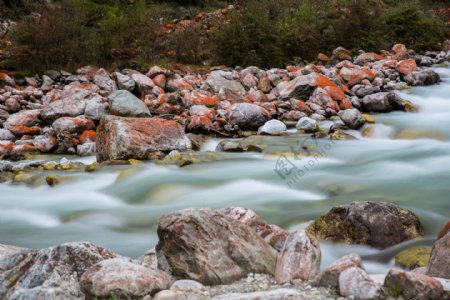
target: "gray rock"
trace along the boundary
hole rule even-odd
[[[67,116],[71,117],[75,117],[84,114],[86,106],[88,100],[95,95],[88,91],[84,90],[69,95],[57,101],[51,102],[42,109],[41,113],[41,117],[45,120],[49,121],[53,121],[61,117]]]
[[[339,289],[339,277],[342,272],[349,268],[353,267],[357,267],[363,269],[362,261],[360,256],[355,253],[351,253],[339,259],[323,270],[319,274],[313,281],[313,285],[318,286],[326,287],[330,287],[335,289]]]
[[[102,90],[109,91],[113,91],[117,90],[117,87],[115,81],[110,78],[111,77],[105,74],[98,74],[94,76],[94,83]]]
[[[114,92],[108,97],[109,105],[109,112],[114,115],[120,116],[133,117],[147,117],[151,116],[150,112],[146,105],[138,98],[128,91],[124,90],[119,90]]]
[[[132,73],[131,72],[130,78],[135,82],[135,86],[137,90],[137,92],[141,94],[142,95],[151,93],[152,90],[155,85],[151,79],[145,75],[136,71]]]
[[[418,108],[410,101],[403,99],[395,93],[387,93],[387,98],[392,107],[396,110],[399,110],[409,112],[417,112]]]
[[[433,247],[430,259],[427,266],[427,276],[439,277],[443,278],[450,279],[450,263],[449,265],[450,257],[450,232],[448,228],[450,228],[449,223],[441,232],[434,244]]]
[[[440,78],[439,74],[435,72],[432,70],[425,70],[421,71],[416,71],[412,72],[406,76],[405,77],[404,79],[407,84],[413,86],[420,86],[433,85],[438,83],[441,81]]]
[[[206,81],[207,85],[216,93],[219,93],[222,88],[225,88],[238,93],[243,94],[245,93],[245,89],[242,85],[242,84],[236,81],[232,80],[226,79],[223,77],[217,75],[215,76],[209,76],[207,80]]]
[[[185,135],[183,127],[176,122],[171,120],[166,120],[159,118],[130,118],[114,116],[105,116],[100,119],[100,124],[97,128],[97,137],[96,144],[98,161],[114,160],[134,158],[137,159],[155,159],[155,155],[160,156],[161,152],[169,152],[173,150],[183,151],[192,148],[189,138]]]
[[[90,98],[87,102],[85,110],[85,116],[90,119],[98,121],[103,116],[108,114],[108,109],[107,111],[108,104],[102,100],[104,99],[98,95],[93,96],[95,97]]]
[[[308,133],[311,132],[315,132],[317,129],[317,122],[315,119],[307,117],[303,117],[297,122],[296,127],[297,129]]]
[[[254,104],[244,103],[239,103],[231,106],[228,113],[228,117],[230,124],[239,126],[239,128],[243,130],[252,129],[256,129],[263,125],[269,118],[269,113],[263,108],[259,106]]]
[[[215,210],[206,208],[196,208],[194,209],[187,209],[160,217],[158,224],[158,235],[160,240],[156,248],[159,257],[164,257],[169,265],[174,276],[186,279],[192,279],[207,285],[224,284],[230,283],[245,276],[251,272],[274,274],[276,261],[276,251],[252,230],[240,222]]]
[[[351,267],[342,272],[339,277],[339,289],[341,296],[348,297],[352,296],[356,299],[362,300],[369,299],[381,299],[381,294],[380,290],[381,286],[371,279],[367,273],[363,269],[356,267]]]
[[[94,265],[83,274],[80,279],[80,285],[82,289],[86,294],[101,297],[115,296],[120,297],[135,298],[153,294],[160,290],[164,290],[169,288],[172,281],[172,277],[162,271],[149,268],[138,264],[127,258],[112,258],[114,259],[104,260]]]
[[[352,129],[358,129],[364,125],[365,124],[365,120],[359,110],[355,109],[348,109],[346,110],[338,112],[341,119],[345,124],[347,126]]]
[[[267,291],[261,291],[246,293],[231,293],[214,297],[213,296],[212,300],[226,300],[230,299],[237,300],[284,300],[288,299],[299,300],[306,300],[305,295],[301,292],[295,289],[283,288]]]
[[[7,140],[9,141],[14,140],[15,136],[12,132],[6,129],[2,128],[0,128],[0,140]]]
[[[315,277],[319,273],[321,260],[321,252],[319,243],[316,238],[310,235],[304,230],[298,230],[291,233],[287,238],[283,247],[278,255],[275,275],[275,279],[278,284],[288,283],[295,279],[307,281]]]
[[[121,90],[126,90],[132,92],[135,88],[136,83],[135,82],[130,76],[126,75],[123,74],[119,72],[115,72],[116,79],[118,87]]]
[[[261,127],[259,128],[258,132],[259,134],[278,135],[285,133],[287,129],[286,125],[282,122],[274,119],[267,122]]]
[[[46,92],[51,90],[52,89],[53,89],[54,82],[49,76],[45,75],[43,75],[42,78],[42,83],[41,87],[42,91]]]
[[[365,111],[382,112],[389,112],[393,110],[393,108],[387,96],[387,93],[374,93],[376,94],[371,94],[364,97],[361,102],[363,110]]]
[[[204,287],[201,283],[193,280],[177,280],[171,285],[170,290],[172,290],[184,292],[193,292],[202,290]]]
[[[82,299],[84,296],[79,287],[78,281],[82,274],[92,266],[102,260],[116,257],[116,254],[107,249],[85,242],[69,243],[57,246],[39,250],[24,250],[8,256],[0,258],[0,299],[40,299],[44,300],[59,299]]]
[[[96,155],[96,143],[94,142],[89,142],[77,146],[77,155],[80,156],[92,156]]]

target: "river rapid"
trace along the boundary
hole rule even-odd
[[[199,155],[206,162],[193,164],[181,168],[173,166],[158,166],[152,163],[135,166],[110,166],[93,173],[71,173],[72,180],[55,187],[41,186],[36,188],[9,184],[0,184],[0,243],[32,248],[40,248],[71,241],[89,241],[109,248],[121,254],[136,258],[157,244],[156,226],[158,217],[162,214],[189,207],[216,207],[243,206],[254,210],[269,222],[291,230],[305,227],[310,221],[328,211],[331,207],[356,201],[388,201],[412,210],[421,218],[427,236],[434,236],[450,217],[450,67],[436,67],[435,71],[441,75],[442,83],[436,86],[414,88],[398,92],[402,97],[411,101],[419,107],[420,113],[397,112],[374,115],[376,125],[368,125],[364,135],[355,131],[347,131],[358,139],[342,141],[319,140],[319,144],[303,135],[284,137],[266,137],[269,150],[264,153],[214,153],[219,140],[213,139],[207,142]],[[326,266],[345,253],[356,251],[362,254],[370,254],[379,251],[369,247],[321,244],[323,255],[322,265]],[[276,172],[280,158],[302,170],[301,176],[289,179]],[[321,155],[315,158],[302,156],[300,144],[323,150]],[[391,263],[365,263],[370,273],[385,272]],[[94,161],[94,157],[82,158],[66,157],[87,163]],[[44,158],[54,160],[60,157],[48,156]]]

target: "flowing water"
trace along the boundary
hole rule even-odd
[[[328,211],[333,206],[358,201],[388,201],[410,209],[419,215],[424,225],[426,235],[433,236],[450,217],[450,67],[435,68],[444,81],[438,86],[413,88],[399,93],[420,107],[420,113],[394,113],[374,115],[377,122],[371,130],[371,138],[364,137],[358,132],[350,132],[359,139],[333,142],[323,140],[318,144],[304,136],[274,137],[265,138],[270,147],[268,153],[212,153],[219,140],[211,140],[203,146],[201,155],[206,162],[194,164],[180,168],[173,166],[157,166],[151,163],[130,167],[112,166],[93,173],[73,173],[73,180],[53,188],[45,186],[34,188],[8,184],[0,185],[0,243],[36,248],[44,247],[65,242],[86,240],[105,246],[125,255],[138,257],[157,243],[156,227],[158,215],[188,207],[216,207],[239,206],[252,208],[270,222],[291,230],[304,227],[313,219]],[[323,265],[327,265],[340,256],[353,250],[367,255],[378,251],[369,247],[323,244]],[[279,157],[303,170],[302,176],[284,179],[275,170]],[[315,159],[298,155],[299,141],[322,150],[326,154]],[[372,274],[385,270],[392,262],[388,264],[367,263],[367,267]],[[418,135],[424,138],[412,140],[397,139],[402,130],[404,135]],[[85,163],[95,158],[83,158]]]

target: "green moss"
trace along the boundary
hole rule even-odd
[[[395,265],[411,270],[420,267],[426,266],[429,260],[431,253],[431,247],[425,246],[419,246],[404,250],[399,253],[395,256]]]

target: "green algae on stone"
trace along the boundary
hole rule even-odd
[[[430,258],[432,247],[426,246],[416,246],[418,247],[413,247],[402,251],[398,253],[395,257],[395,264],[406,269],[411,270],[417,268],[426,266]]]

